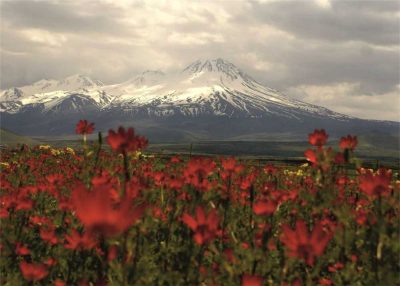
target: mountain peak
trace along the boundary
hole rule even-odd
[[[99,86],[103,86],[103,84],[102,82],[98,80],[94,80],[87,76],[82,74],[74,74],[70,76],[69,76],[64,79],[59,81],[58,85],[61,86],[68,85],[72,85],[80,87],[86,87]]]
[[[40,85],[47,84],[49,82],[54,81],[54,80],[46,78],[44,78],[42,79],[37,81],[32,84],[35,85]]]
[[[78,74],[74,74],[66,77],[64,80],[76,80],[91,79],[87,76],[82,74],[76,73]]]
[[[155,84],[161,80],[165,75],[166,74],[159,70],[147,70],[125,82],[125,84],[132,84],[137,87],[143,86],[147,86]]]
[[[238,70],[238,69],[235,65],[228,61],[221,58],[217,58],[215,59],[203,59],[205,60],[200,59],[195,61],[188,66],[183,70],[183,72],[188,71],[192,73],[195,73],[203,71],[215,72],[220,71],[231,69],[235,69]]]
[[[225,59],[221,58],[215,58],[217,59],[212,59],[198,60],[192,63],[184,69],[183,69],[182,73],[194,75],[197,77],[201,74],[210,73],[219,73],[221,78],[227,79],[231,81],[240,80],[250,83],[256,81],[240,69],[234,64]]]
[[[164,72],[163,72],[159,70],[147,70],[143,72],[142,75],[165,75]]]

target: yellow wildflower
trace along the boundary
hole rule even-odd
[[[133,155],[133,159],[137,159],[141,157],[142,153],[142,152],[138,150],[139,151],[135,151],[132,155]]]
[[[39,148],[41,150],[49,150],[51,148],[50,145],[40,145]]]
[[[62,154],[62,151],[61,151],[57,149],[51,149],[51,153],[54,157],[55,156]]]
[[[70,155],[75,155],[75,154],[74,150],[70,147],[66,147],[65,150],[66,152],[72,154]]]
[[[9,163],[7,162],[0,162],[0,166],[7,168],[9,167]]]

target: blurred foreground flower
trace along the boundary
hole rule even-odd
[[[196,209],[196,215],[197,216],[193,217],[186,213],[183,215],[182,220],[194,233],[194,239],[197,244],[202,245],[210,241],[216,237],[218,233],[219,217],[218,219],[216,211],[217,210],[213,209],[206,215],[203,207],[198,206]]]
[[[328,138],[328,134],[326,133],[324,129],[318,130],[319,129],[315,129],[313,133],[309,134],[309,143],[314,146],[316,146],[320,148],[324,145],[326,144]]]
[[[83,233],[85,234],[80,234],[77,230],[73,229],[70,234],[65,236],[65,239],[66,243],[64,246],[66,249],[79,250],[91,249],[95,247],[97,243],[96,239],[95,238],[92,233],[88,232]]]
[[[283,232],[280,239],[283,244],[288,248],[288,256],[303,259],[307,264],[311,266],[314,264],[315,258],[322,255],[327,245],[332,238],[332,234],[324,231],[323,227],[320,223],[316,223],[311,233],[309,233],[306,224],[303,220],[297,220],[295,229],[291,229],[288,225],[282,225]]]
[[[263,280],[264,279],[260,276],[254,275],[244,274],[242,278],[242,286],[262,286]]]
[[[132,200],[127,195],[120,199],[120,203],[114,203],[111,187],[107,185],[100,185],[94,186],[92,190],[88,190],[82,185],[73,190],[71,200],[77,216],[88,230],[91,231],[97,232],[105,236],[115,236],[124,232],[141,217],[145,209],[145,205],[134,206]]]
[[[388,194],[390,184],[392,175],[390,170],[380,169],[374,174],[371,170],[366,170],[365,173],[359,176],[359,182],[360,180],[359,187],[363,193],[371,197],[379,196]]]
[[[276,203],[269,199],[270,200],[261,200],[256,202],[253,206],[253,210],[256,215],[270,215],[274,213],[277,207]]]
[[[113,130],[109,130],[107,141],[113,151],[120,153],[125,154],[129,152],[134,152],[140,149],[144,149],[148,143],[147,139],[141,136],[135,135],[134,129],[130,127],[127,131],[123,127],[119,127],[118,131],[116,132]]]
[[[44,264],[38,263],[28,263],[24,261],[23,260],[20,264],[20,269],[25,279],[29,281],[38,281],[43,279],[48,275],[48,271],[46,266]]]

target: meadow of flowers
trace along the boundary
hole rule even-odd
[[[377,170],[363,169],[354,159],[354,150],[357,146],[357,138],[349,135],[341,139],[337,151],[326,147],[328,136],[324,130],[316,130],[309,135],[310,149],[304,151],[309,164],[298,166],[259,165],[232,157],[172,156],[168,159],[145,155],[147,140],[129,129],[110,130],[104,144],[100,133],[98,142],[87,142],[86,135],[94,132],[94,124],[81,120],[76,127],[76,132],[83,135],[82,148],[74,150],[70,148],[56,149],[49,146],[28,147],[23,144],[20,148],[2,150],[0,163],[1,173],[0,199],[1,239],[0,285],[242,285],[246,286],[267,285],[400,285],[400,271],[399,199],[400,183],[396,171],[382,168]]]

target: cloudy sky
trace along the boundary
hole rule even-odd
[[[159,69],[167,72],[181,69],[197,59],[216,58],[221,57],[232,62],[260,82],[298,99],[327,107],[339,112],[364,118],[400,120],[400,38],[400,1],[337,0],[277,1],[266,0],[262,1],[164,1],[160,0],[148,1],[85,1],[81,0],[37,1],[1,0],[1,89],[24,85],[43,78],[59,79],[75,73],[86,74],[107,83],[116,83],[127,79],[147,69]]]

